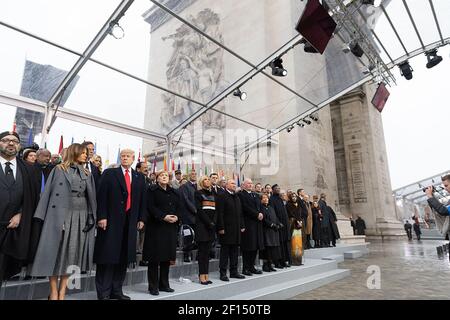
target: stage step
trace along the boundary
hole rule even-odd
[[[353,250],[345,252],[344,253],[344,258],[347,259],[354,259],[362,257],[362,252],[358,250]]]
[[[252,291],[242,294],[233,296],[226,299],[227,300],[285,300],[306,292],[310,291],[327,284],[344,278],[350,275],[350,270],[344,269],[336,269],[311,276],[294,280],[268,287],[263,289]]]
[[[343,262],[344,260],[344,255],[342,254],[336,254],[328,256],[322,258],[322,260],[334,260],[338,262]]]
[[[318,259],[322,259],[334,255],[344,255],[344,252],[348,252],[351,251],[356,250],[360,251],[363,256],[368,252],[368,248],[367,248],[370,243],[365,243],[363,244],[339,244],[335,247],[330,247],[313,249],[305,250],[304,254],[305,258]]]
[[[124,288],[124,293],[136,300],[210,300],[233,299],[273,299],[291,297],[303,292],[316,288],[322,285],[342,278],[349,275],[349,270],[337,270],[337,261],[325,260],[307,259],[304,266],[293,266],[290,268],[280,269],[276,272],[264,273],[260,275],[247,276],[245,279],[232,279],[228,282],[219,281],[219,272],[210,273],[210,279],[214,283],[206,286],[200,285],[197,280],[187,283],[171,280],[170,286],[176,291],[173,293],[160,292],[160,296],[153,296],[148,293],[147,284],[141,284],[130,286]],[[95,292],[89,292],[87,293],[70,295],[69,299],[96,299]]]

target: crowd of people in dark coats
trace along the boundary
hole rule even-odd
[[[193,259],[192,250],[196,247],[199,272],[199,284],[206,285],[213,283],[209,278],[209,261],[219,253],[220,280],[228,282],[230,277],[241,279],[250,276],[302,264],[302,260],[292,260],[291,241],[294,235],[301,235],[301,249],[335,246],[339,235],[336,216],[332,208],[327,205],[325,193],[310,199],[303,189],[285,192],[277,185],[254,185],[251,179],[245,179],[239,189],[234,179],[220,179],[216,173],[198,177],[194,169],[184,178],[177,169],[174,180],[171,173],[163,170],[150,175],[147,162],[139,162],[134,170],[135,155],[133,150],[123,149],[120,154],[120,164],[103,172],[95,157],[92,142],[74,143],[66,149],[59,164],[50,164],[51,153],[41,148],[33,155],[28,152],[24,161],[16,156],[21,147],[19,137],[14,131],[0,134],[0,183],[1,210],[0,251],[0,283],[18,273],[22,267],[27,266],[27,275],[34,277],[49,277],[50,291],[49,300],[64,300],[70,267],[77,266],[82,273],[96,269],[95,281],[98,300],[129,300],[122,290],[128,266],[137,261],[137,252],[142,254],[142,265],[148,266],[148,289],[150,294],[158,296],[160,291],[173,292],[169,284],[170,266],[176,263],[177,248],[184,250],[184,262]],[[256,268],[258,258],[263,260],[262,270]],[[239,254],[242,254],[242,272],[238,266]],[[26,162],[34,160],[35,164]]]

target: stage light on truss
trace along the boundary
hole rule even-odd
[[[317,115],[315,115],[311,114],[310,116],[309,114],[309,118],[314,121],[317,122],[318,122],[319,119]]]
[[[429,69],[432,68],[437,65],[443,60],[442,56],[437,55],[437,49],[433,49],[425,53],[427,58],[428,63],[427,61],[426,67]]]
[[[239,97],[241,101],[244,101],[247,97],[247,93],[240,90],[240,88],[237,88],[233,93],[234,96]]]
[[[286,128],[288,129],[286,129],[289,134],[294,128],[294,126],[292,125],[290,126]]]
[[[272,68],[272,75],[280,77],[284,77],[287,76],[287,70],[282,66],[283,60],[279,57],[275,59],[268,65]]]
[[[412,73],[413,71],[412,67],[410,65],[408,60],[406,60],[398,65],[399,68],[402,76],[405,77],[406,80],[411,80],[413,77]]]
[[[116,39],[120,39],[124,38],[125,34],[124,29],[120,26],[118,22],[112,21],[109,26],[109,31],[108,33]]]
[[[312,122],[311,121],[306,119],[302,119],[302,121],[308,125],[311,125]]]

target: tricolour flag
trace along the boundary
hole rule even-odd
[[[59,148],[58,151],[59,149],[58,154],[62,155],[60,154],[62,154],[63,147],[64,149],[63,144],[63,135],[61,135],[60,140]]]

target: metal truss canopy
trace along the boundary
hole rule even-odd
[[[200,102],[197,98],[172,89],[166,84],[153,82],[141,74],[134,72],[96,56],[99,51],[105,51],[104,45],[112,26],[124,17],[131,23],[144,24],[141,10],[139,18],[132,12],[135,7],[143,3],[139,1],[121,0],[102,23],[101,29],[93,30],[91,40],[84,50],[70,48],[50,39],[44,35],[31,33],[19,20],[15,26],[4,16],[0,14],[0,31],[5,29],[76,58],[68,72],[52,93],[46,103],[18,96],[16,92],[0,92],[0,102],[5,104],[40,112],[46,114],[45,127],[49,127],[56,117],[76,121],[94,126],[151,140],[176,140],[182,134],[182,130],[208,112],[215,112],[231,119],[244,127],[267,130],[267,135],[236,147],[238,155],[279,133],[299,120],[327,106],[334,100],[370,80],[383,81],[395,85],[395,78],[391,70],[399,64],[414,57],[446,45],[450,44],[450,6],[446,0],[429,0],[425,1],[409,0],[395,1],[383,0],[378,7],[364,5],[362,1],[324,0],[338,25],[333,41],[336,46],[342,46],[356,40],[365,52],[363,57],[352,60],[359,67],[371,68],[374,72],[359,75],[349,79],[334,91],[330,90],[327,95],[315,96],[307,91],[292,86],[292,82],[287,82],[274,76],[265,70],[269,63],[278,57],[295,52],[296,56],[302,57],[304,48],[300,44],[301,36],[295,32],[293,24],[290,31],[276,48],[272,48],[261,57],[251,59],[247,56],[250,52],[242,53],[201,28],[172,5],[176,1],[150,0],[151,4],[165,15],[176,20],[178,24],[221,49],[242,67],[242,72],[233,78],[227,79],[228,85],[206,102]],[[58,101],[75,77],[85,70],[89,62],[115,74],[157,93],[162,94],[189,102],[198,107],[177,124],[167,130],[148,130],[131,126],[116,119],[109,119],[78,111],[72,106],[60,108]],[[254,121],[252,117],[244,117],[232,108],[222,110],[216,107],[236,89],[255,80],[265,81],[273,89],[277,88],[287,93],[302,107],[290,112],[284,112],[285,105],[280,101],[272,112],[281,114],[281,118],[276,122],[263,123]],[[394,191],[396,196],[405,196],[412,198],[418,195],[413,186]],[[314,86],[316,74],[307,74],[308,84]],[[322,69],[330,68],[330,65],[323,64]],[[252,21],[242,21],[244,26]],[[8,45],[14,48],[14,42]],[[131,59],[125,55],[122,59]],[[340,66],[331,66],[339,70]],[[324,71],[318,68],[317,73]],[[257,36],[251,34],[244,37]],[[305,7],[303,1],[300,7]],[[180,147],[186,143],[182,141]]]

